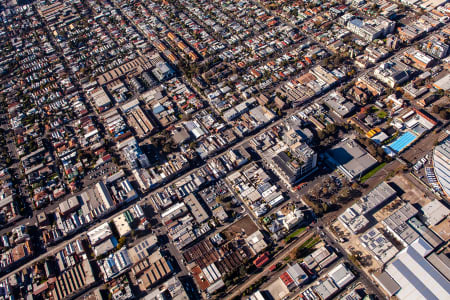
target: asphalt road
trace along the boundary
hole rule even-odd
[[[52,247],[48,247],[46,253],[35,258],[21,266],[17,269],[1,277],[0,278],[0,282],[5,280],[5,279],[18,272],[27,268],[32,267],[32,266],[43,258],[49,256],[53,255],[62,250],[67,244],[76,240],[77,239],[81,238],[86,237],[86,233],[84,232],[77,235],[66,242],[66,243],[62,244]]]
[[[53,247],[49,247],[49,251],[24,265],[14,271],[16,272],[30,266],[37,261],[49,255],[51,255],[64,248],[67,242]],[[423,152],[427,149],[431,149],[433,145],[428,138],[424,137],[423,141],[419,141],[416,145],[411,148],[417,155]],[[396,170],[400,165],[397,161],[393,161],[382,170],[384,174],[390,170]],[[270,129],[271,128],[267,128],[257,132],[245,138],[235,145],[239,146],[246,142],[247,142],[257,134]],[[372,182],[380,181],[382,172],[368,180],[369,186],[372,186]],[[111,217],[101,220],[101,222],[109,221],[115,216],[124,212],[126,208],[123,208],[113,215]],[[54,204],[36,212],[35,213],[42,211],[49,211],[56,208],[59,203],[54,203]],[[300,109],[298,108],[287,110],[287,117],[288,117]],[[71,238],[70,241],[86,236],[84,233],[80,233]],[[371,71],[374,67],[360,72],[355,76],[357,77]],[[412,155],[410,159],[414,159],[414,154],[409,154],[407,150],[403,156],[407,159]],[[16,150],[14,144],[9,143],[8,147],[14,154]],[[25,219],[21,219],[15,226],[18,224],[25,224],[31,220]],[[276,121],[271,125],[276,125],[282,122],[284,118]],[[398,56],[406,50],[406,48],[396,52]],[[296,242],[279,254],[285,253],[285,251],[297,243]],[[175,178],[164,186],[167,186],[178,178]],[[147,198],[143,198],[137,202],[142,203]],[[10,229],[11,228],[6,228],[1,231],[3,233]],[[188,172],[188,174],[197,170],[195,169]],[[221,153],[214,155],[214,157],[218,157]],[[420,40],[414,43],[414,44],[418,43]],[[100,221],[96,221],[95,225]],[[89,226],[94,228],[94,225]],[[341,246],[337,245],[338,249]],[[3,276],[2,281],[3,279],[7,276]]]
[[[21,218],[8,226],[1,229],[0,231],[0,235],[6,234],[6,233],[11,231],[12,228],[22,225],[26,225],[30,226],[36,224],[37,222],[36,216],[43,212],[48,213],[56,210],[61,202],[66,199],[73,196],[81,194],[84,191],[78,191],[77,193],[64,195],[64,197],[48,204],[43,207],[36,210],[33,210],[33,214],[30,216]],[[84,186],[93,185],[101,179],[103,179],[103,175],[100,175],[102,170],[107,168],[112,170],[112,163],[110,164],[106,164],[102,166],[102,167],[95,171],[96,174],[100,174],[96,178],[92,180],[88,179],[85,182]],[[86,175],[87,178],[90,175]]]
[[[228,291],[228,295],[225,299],[232,299],[237,296],[239,296],[249,287],[263,277],[273,272],[268,269],[273,265],[282,262],[284,258],[288,256],[292,250],[304,243],[308,239],[314,235],[314,231],[311,229],[308,230],[304,231],[302,235],[295,241],[290,244],[282,250],[282,251],[275,255],[274,259],[265,267],[263,271],[250,277],[250,278],[245,281],[245,283],[235,287],[235,288],[230,291]]]
[[[286,117],[280,119],[272,123],[264,129],[257,131],[241,140],[240,142],[236,143],[233,147],[237,147],[242,145],[247,142],[258,134],[265,132],[269,130],[274,126],[279,124],[287,118],[297,112],[300,108],[292,108],[287,111]],[[38,257],[25,265],[14,271],[16,272],[31,264],[33,262],[35,262],[45,257],[54,253],[55,252],[46,252],[46,253]],[[396,161],[393,161],[384,168],[383,171],[386,172],[389,170],[395,170],[401,164]],[[371,183],[375,181],[379,182],[381,178],[377,173],[376,176],[369,179],[366,183],[370,186],[375,186]],[[123,208],[107,219],[102,221],[102,222],[111,220],[113,217],[118,215],[124,212],[128,208]],[[59,204],[55,202],[52,206],[44,208],[43,211],[49,211],[53,208],[54,209]],[[182,175],[180,175],[169,182],[159,189],[162,189],[170,185]],[[424,147],[427,146],[431,149],[433,145],[429,142],[424,141],[420,145],[424,144]],[[27,219],[23,219],[17,224],[25,224],[30,221]],[[137,203],[143,203],[148,198],[142,197]],[[224,150],[210,158],[211,159],[215,158],[221,155]],[[82,237],[82,234],[78,234],[71,239],[72,240]],[[191,174],[197,170],[196,168],[184,174],[185,175]],[[59,246],[62,250],[66,244],[65,242],[64,244]],[[2,230],[4,232],[11,229],[6,228]],[[405,152],[407,154],[410,149]],[[150,193],[146,193],[147,197]],[[95,226],[90,226],[91,228]],[[152,193],[156,191],[152,191]]]
[[[346,250],[337,242],[332,234],[324,227],[322,229],[317,229],[326,235],[322,235],[322,239],[337,250],[343,257],[343,260],[349,265],[353,266],[353,271],[357,270],[357,275],[359,279],[364,285],[370,294],[375,294],[379,300],[385,298],[384,294],[378,287],[370,277],[364,272],[360,270],[348,259]],[[319,228],[318,226],[322,226],[322,223],[320,221],[315,225]]]
[[[319,220],[318,222],[308,229],[294,242],[277,254],[275,257],[264,270],[259,273],[252,276],[246,280],[244,284],[235,287],[235,288],[228,292],[229,294],[225,299],[231,299],[236,296],[240,296],[245,290],[264,276],[276,276],[269,269],[269,267],[279,262],[283,262],[284,258],[288,256],[292,250],[304,243],[308,239],[314,235],[316,231],[325,233],[321,237],[325,242],[336,249],[338,253],[342,255],[342,260],[349,265],[353,266],[353,270],[357,270],[357,274],[358,280],[364,284],[369,293],[374,294],[380,299],[385,299],[384,295],[371,279],[363,272],[358,270],[358,268],[346,257],[346,252],[326,229],[320,229],[320,227],[324,226],[324,223]]]

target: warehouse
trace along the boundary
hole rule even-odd
[[[397,298],[401,300],[406,299],[410,300],[417,299],[450,299],[450,282],[429,263],[425,258],[432,250],[432,247],[420,238],[413,243],[398,254],[395,260],[386,267],[386,271],[397,283],[401,288],[396,294]]]

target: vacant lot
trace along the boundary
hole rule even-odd
[[[427,204],[432,201],[418,188],[405,176],[403,174],[399,174],[394,176],[390,181],[396,184],[404,193],[399,196],[404,200],[408,201],[412,204],[418,203],[421,207]]]
[[[257,231],[258,227],[248,215],[246,215],[246,216],[232,224],[224,230],[222,232],[225,236],[227,240],[229,240],[233,239],[236,235],[240,234],[244,234],[248,236]]]

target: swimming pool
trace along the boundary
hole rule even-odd
[[[390,144],[389,143],[389,147],[397,153],[398,153],[405,149],[406,148],[418,138],[417,136],[412,133],[408,131],[402,134]]]

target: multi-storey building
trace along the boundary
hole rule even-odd
[[[439,39],[438,36],[431,36],[430,39],[422,44],[422,50],[432,56],[440,59],[446,57],[448,53],[449,47],[447,44]]]
[[[380,16],[374,19],[365,21],[357,18],[351,20],[347,22],[347,28],[354,33],[360,36],[366,40],[369,41],[386,36],[388,34],[393,32],[395,28],[395,22]]]

